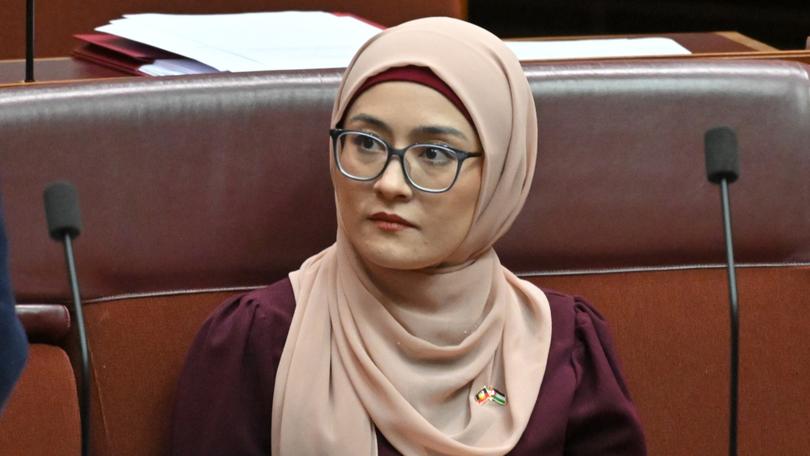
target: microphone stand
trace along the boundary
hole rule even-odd
[[[729,433],[729,456],[737,456],[738,395],[739,347],[739,320],[738,297],[732,235],[730,207],[727,178],[723,177],[720,182],[721,198],[723,213],[724,234],[727,256],[727,269],[730,303],[730,329],[731,335],[730,370],[730,400]]]
[[[79,400],[81,424],[81,454],[85,456],[89,455],[89,422],[90,364],[88,344],[80,292],[76,269],[72,240],[81,233],[81,218],[78,201],[78,195],[74,186],[67,182],[56,182],[48,186],[44,193],[44,202],[49,234],[55,240],[64,242],[65,255],[74,306],[73,311],[78,330],[81,362],[81,375],[79,389]]]
[[[730,127],[717,127],[705,132],[705,152],[707,176],[709,181],[720,186],[727,265],[730,306],[730,332],[731,342],[730,359],[729,456],[737,456],[738,395],[739,389],[738,375],[739,371],[739,318],[738,297],[734,259],[728,184],[736,181],[739,176],[739,166],[736,133]]]
[[[72,239],[70,234],[65,231],[64,236],[65,254],[68,270],[70,283],[74,305],[74,311],[77,324],[79,338],[82,369],[82,378],[79,401],[80,399],[82,450],[82,455],[88,455],[89,437],[89,388],[90,376],[89,353],[81,300],[72,245]]]
[[[34,0],[26,0],[26,51],[25,74],[25,82],[34,82]]]

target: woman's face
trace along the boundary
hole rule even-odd
[[[405,179],[398,158],[393,157],[382,175],[374,181],[364,182],[349,179],[333,168],[340,217],[347,237],[363,260],[380,267],[396,269],[418,269],[459,261],[450,257],[465,237],[471,226],[481,183],[484,156],[465,160],[454,185],[449,191],[436,194],[423,192],[410,186]],[[417,83],[393,81],[372,86],[357,98],[345,115],[342,128],[370,133],[386,141],[396,148],[404,148],[415,143],[440,143],[468,152],[483,152],[476,131],[459,110],[439,92]],[[394,221],[397,217],[403,219],[402,223]]]

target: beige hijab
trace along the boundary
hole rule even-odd
[[[332,126],[338,124],[355,92],[367,78],[394,66],[415,65],[427,67],[453,89],[470,113],[485,152],[484,169],[476,213],[467,237],[451,257],[459,260],[450,266],[414,271],[371,269],[365,266],[342,231],[340,220],[335,244],[305,261],[299,270],[290,274],[297,306],[278,369],[274,393],[271,440],[273,455],[377,455],[375,427],[404,455],[502,455],[512,450],[528,424],[542,382],[550,346],[551,318],[547,298],[538,288],[518,278],[502,266],[491,245],[513,224],[530,188],[536,157],[536,114],[531,91],[517,58],[492,34],[466,22],[445,18],[418,19],[386,30],[370,40],[357,53],[344,75],[333,111]],[[474,395],[488,384],[507,395],[505,407],[490,400],[479,405]],[[332,179],[343,179],[332,167]]]

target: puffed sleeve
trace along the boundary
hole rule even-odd
[[[231,298],[225,302],[207,319],[190,348],[178,385],[172,423],[171,454],[177,456],[232,455],[236,456],[269,455],[272,399],[276,371],[288,330],[294,302],[288,280],[267,288]]]
[[[645,439],[637,413],[633,404],[620,367],[605,320],[592,306],[580,298],[575,299],[575,344],[571,358],[576,380],[576,386],[571,404],[566,434],[565,455],[620,455],[625,456],[646,455]]]

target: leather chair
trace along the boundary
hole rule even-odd
[[[740,454],[802,454],[810,445],[805,425],[810,419],[810,348],[800,337],[810,329],[810,154],[810,79],[807,65],[785,62],[689,60],[525,65],[538,106],[540,142],[534,188],[518,221],[496,247],[503,262],[521,276],[547,287],[588,297],[609,320],[631,390],[646,429],[650,454],[685,455],[726,453],[728,406],[728,313],[719,191],[704,178],[703,135],[708,128],[726,124],[738,130],[742,176],[731,188],[741,305]],[[60,248],[47,237],[40,193],[48,181],[64,178],[74,181],[80,191],[85,230],[75,243],[94,367],[92,447],[95,455],[163,455],[176,379],[192,337],[210,311],[228,295],[277,280],[335,239],[334,209],[327,156],[329,114],[340,77],[339,69],[105,81],[59,86],[22,87],[0,90],[0,173],[12,250],[11,266],[19,302],[65,302],[69,296]]]
[[[35,456],[74,456],[80,454],[81,436],[78,399],[73,367],[62,345],[70,329],[70,317],[66,307],[56,304],[25,304],[17,306],[17,313],[27,334],[30,343],[28,361],[9,401],[0,418],[0,454]]]

